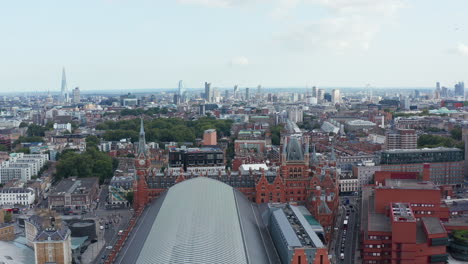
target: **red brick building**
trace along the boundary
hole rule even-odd
[[[448,235],[441,221],[446,221],[449,217],[449,212],[447,207],[441,204],[441,189],[431,182],[426,180],[429,176],[429,170],[427,166],[421,180],[417,180],[418,175],[414,173],[399,172],[395,173],[385,172],[377,172],[375,178],[375,186],[364,186],[362,194],[361,237],[361,255],[364,263],[444,263],[447,258],[446,249],[448,242]]]
[[[325,238],[329,241],[333,229],[334,219],[339,203],[338,195],[339,191],[336,165],[334,161],[310,163],[309,142],[308,137],[288,136],[284,137],[282,144],[282,151],[279,168],[259,171],[251,171],[244,173],[237,171],[231,171],[212,173],[205,172],[200,174],[179,172],[171,174],[167,172],[161,173],[152,168],[149,155],[145,149],[143,128],[140,132],[140,141],[138,147],[138,151],[135,161],[137,172],[137,179],[134,185],[135,194],[134,203],[135,210],[140,210],[147,204],[176,183],[195,177],[210,177],[223,182],[235,188],[241,192],[252,202],[263,203],[277,202],[282,203],[293,201],[305,205],[324,228],[325,232]]]

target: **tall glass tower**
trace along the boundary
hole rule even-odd
[[[62,74],[61,89],[59,101],[61,103],[66,103],[69,101],[69,97],[67,88],[66,77],[65,70],[63,67],[62,72]]]
[[[185,102],[186,96],[186,91],[182,80],[180,80],[178,84],[178,93],[180,97],[180,101],[183,102]]]

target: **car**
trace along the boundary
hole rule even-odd
[[[123,232],[123,230],[119,230],[118,235],[121,235]]]
[[[107,246],[106,249],[112,249],[112,246]]]
[[[105,227],[101,225],[100,228],[100,230],[103,230],[104,228]]]
[[[340,259],[343,260],[344,260],[344,253],[341,253],[340,255]]]
[[[105,226],[105,229],[108,229],[109,227],[109,225],[107,223]]]

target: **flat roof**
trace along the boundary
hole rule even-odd
[[[412,189],[431,190],[436,190],[440,189],[432,182],[428,181],[422,181],[414,179],[386,179],[385,184],[385,186],[380,186],[376,188],[387,188],[408,189]]]
[[[411,149],[399,149],[385,150],[381,152],[384,153],[418,153],[437,152],[442,152],[457,151],[455,152],[463,151],[457,148],[438,147],[436,148],[431,148]]]
[[[427,230],[428,234],[438,234],[445,233],[446,231],[439,219],[440,218],[432,217],[422,217],[421,219]]]
[[[98,183],[98,178],[93,177],[91,178],[74,178],[64,179],[59,182],[53,189],[51,195],[59,195],[63,193],[67,193],[76,194],[82,193],[84,194],[89,193],[94,184]]]

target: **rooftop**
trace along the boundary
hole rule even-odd
[[[231,187],[219,181],[205,177],[197,177],[175,185],[157,199],[146,209],[137,226],[131,236],[139,238],[134,240],[130,238],[118,257],[116,263],[234,263],[280,263],[272,242],[264,225],[257,205],[252,203],[242,194]]]
[[[421,218],[422,222],[426,228],[428,234],[438,234],[445,233],[446,231],[439,219],[435,217],[423,217]]]
[[[437,152],[444,152],[457,151],[455,152],[463,151],[457,148],[438,147],[436,148],[431,148],[411,149],[395,149],[382,151],[382,153],[418,153]]]
[[[98,178],[93,177],[91,178],[74,178],[64,179],[59,182],[57,186],[53,188],[51,196],[52,195],[61,195],[66,193],[73,194],[85,194],[89,192],[95,184],[98,184]]]
[[[396,222],[411,222],[416,220],[413,213],[411,208],[410,208],[409,204],[405,203],[393,203],[392,206],[392,213],[393,221]]]
[[[386,179],[385,184],[385,186],[380,186],[376,188],[381,188],[402,189],[409,189],[428,190],[436,190],[440,189],[432,182],[428,181],[422,181],[414,179]]]

